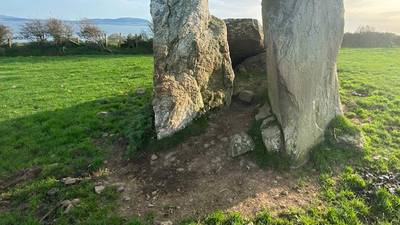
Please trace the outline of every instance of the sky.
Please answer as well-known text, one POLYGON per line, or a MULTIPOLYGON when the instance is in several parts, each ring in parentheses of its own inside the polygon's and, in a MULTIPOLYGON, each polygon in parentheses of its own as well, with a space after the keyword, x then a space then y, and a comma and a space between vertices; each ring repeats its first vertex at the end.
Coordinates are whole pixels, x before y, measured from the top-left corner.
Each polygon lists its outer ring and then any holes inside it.
MULTIPOLYGON (((40 18, 57 17, 63 19, 102 18, 136 17, 150 19, 149 10, 149 4, 150 0, 2 0, 0 11, 0 15, 5 15, 29 18, 40 18)), ((394 32, 400 34, 400 0, 344 0, 346 8, 346 31, 355 31, 360 25, 370 25, 380 31, 394 32)), ((209 0, 210 7, 210 11, 215 15, 222 18, 232 18, 240 17, 261 19, 261 0, 209 0)))

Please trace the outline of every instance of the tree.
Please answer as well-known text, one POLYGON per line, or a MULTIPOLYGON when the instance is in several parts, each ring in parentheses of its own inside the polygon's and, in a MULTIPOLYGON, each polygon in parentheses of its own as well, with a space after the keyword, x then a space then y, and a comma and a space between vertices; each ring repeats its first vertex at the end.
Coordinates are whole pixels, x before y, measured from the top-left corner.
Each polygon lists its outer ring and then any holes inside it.
POLYGON ((22 26, 20 33, 20 36, 24 39, 25 39, 38 42, 38 43, 42 43, 46 41, 48 37, 48 35, 46 23, 41 20, 36 19, 26 23, 22 26))
POLYGON ((4 43, 4 42, 8 40, 7 39, 11 38, 12 34, 12 33, 9 27, 8 27, 4 25, 0 24, 0 45, 4 43))
POLYGON ((56 44, 61 44, 72 37, 73 35, 73 30, 71 26, 60 20, 54 18, 50 18, 47 22, 46 27, 47 25, 47 32, 49 36, 51 36, 56 44))
POLYGON ((83 19, 80 23, 80 32, 78 33, 79 37, 80 37, 88 42, 96 43, 97 44, 103 46, 103 41, 105 34, 100 28, 87 19, 83 19))

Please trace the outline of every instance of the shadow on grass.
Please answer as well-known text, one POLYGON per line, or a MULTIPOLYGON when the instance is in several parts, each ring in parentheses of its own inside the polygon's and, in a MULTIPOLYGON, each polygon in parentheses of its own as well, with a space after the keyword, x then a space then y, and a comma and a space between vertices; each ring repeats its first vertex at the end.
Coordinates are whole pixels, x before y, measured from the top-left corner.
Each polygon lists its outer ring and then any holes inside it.
POLYGON ((132 154, 141 148, 152 138, 152 112, 150 106, 151 95, 149 89, 146 94, 141 96, 131 93, 121 96, 101 99, 67 108, 48 112, 44 112, 0 123, 0 177, 24 168, 35 166, 43 167, 42 177, 53 176, 58 178, 65 176, 79 176, 83 173, 91 172, 98 169, 109 152, 96 145, 93 140, 100 140, 105 143, 126 140, 128 152, 132 154))

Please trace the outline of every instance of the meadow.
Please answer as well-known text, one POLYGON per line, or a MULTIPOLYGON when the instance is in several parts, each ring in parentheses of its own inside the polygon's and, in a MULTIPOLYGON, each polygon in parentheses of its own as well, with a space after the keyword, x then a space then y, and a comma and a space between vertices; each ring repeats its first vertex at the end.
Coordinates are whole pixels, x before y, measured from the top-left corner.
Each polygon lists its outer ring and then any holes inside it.
MULTIPOLYGON (((154 139, 151 106, 153 60, 151 55, 129 56, 100 56, 28 57, 0 57, 0 224, 153 224, 152 215, 135 218, 124 218, 117 213, 116 200, 119 194, 115 188, 107 189, 103 195, 97 195, 93 190, 96 182, 105 172, 101 166, 114 155, 115 145, 123 149, 125 157, 133 158, 154 139), (66 214, 58 204, 66 199, 79 199, 79 204, 66 214), (75 185, 66 185, 59 180, 66 177, 92 177, 75 185), (49 196, 49 190, 55 190, 58 194, 49 196)), ((247 224, 251 221, 255 224, 400 224, 400 204, 399 189, 391 191, 385 183, 400 183, 400 94, 400 49, 341 49, 338 66, 342 100, 346 118, 360 128, 367 139, 364 153, 339 149, 324 143, 313 151, 311 161, 303 171, 315 170, 319 172, 321 192, 319 197, 324 204, 303 209, 292 209, 272 216, 269 212, 261 212, 253 218, 243 218, 240 214, 216 212, 202 218, 189 219, 181 224, 247 224), (383 176, 394 177, 387 181, 378 180, 383 176), (380 181, 383 185, 376 186, 380 181)))

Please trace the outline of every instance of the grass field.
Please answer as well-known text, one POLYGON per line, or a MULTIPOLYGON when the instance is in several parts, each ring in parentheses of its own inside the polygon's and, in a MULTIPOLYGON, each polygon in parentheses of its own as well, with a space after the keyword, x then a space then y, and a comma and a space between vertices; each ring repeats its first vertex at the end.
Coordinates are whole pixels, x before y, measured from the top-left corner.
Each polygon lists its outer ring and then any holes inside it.
MULTIPOLYGON (((151 94, 153 61, 151 56, 75 56, 71 57, 36 57, 0 58, 0 181, 5 182, 22 170, 36 166, 40 168, 40 174, 20 185, 3 192, 0 198, 0 224, 41 224, 41 219, 58 224, 142 224, 136 219, 122 219, 116 212, 115 200, 119 194, 113 189, 107 189, 106 193, 100 196, 92 192, 96 180, 81 181, 78 185, 66 186, 56 180, 69 176, 83 177, 89 174, 101 174, 101 164, 112 154, 110 146, 123 144, 128 146, 127 157, 131 157, 152 138, 151 94), (60 200, 80 198, 80 204, 67 214, 55 207, 60 200), (55 197, 49 198, 47 191, 57 189, 59 193, 55 197), (137 88, 145 88, 145 94, 137 93, 137 88), (53 211, 51 215, 46 217, 46 213, 53 211)), ((254 224, 392 224, 400 223, 400 198, 398 194, 389 193, 387 189, 373 187, 374 179, 365 179, 361 174, 366 171, 380 175, 400 172, 400 49, 345 49, 341 51, 338 67, 341 87, 342 101, 346 107, 346 117, 359 126, 366 137, 366 149, 364 154, 336 149, 327 145, 322 145, 314 151, 309 167, 313 167, 321 171, 321 198, 326 205, 319 207, 310 206, 309 210, 290 211, 276 217, 270 216, 267 212, 261 213, 254 219, 254 224)), ((247 220, 237 214, 229 215, 217 212, 201 221, 205 224, 249 224, 247 220)), ((188 219, 185 224, 194 223, 188 219)))

